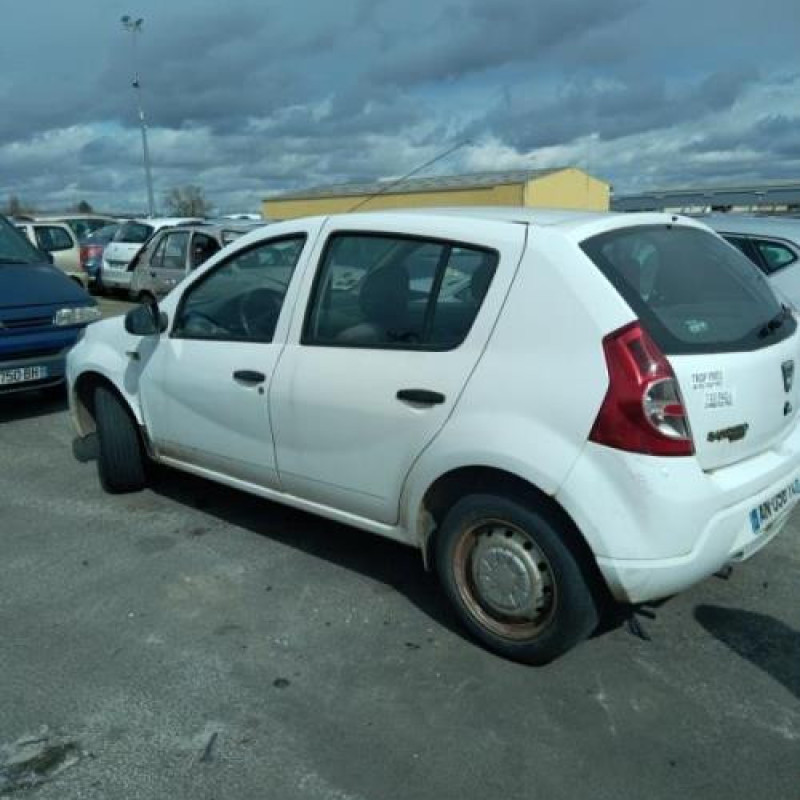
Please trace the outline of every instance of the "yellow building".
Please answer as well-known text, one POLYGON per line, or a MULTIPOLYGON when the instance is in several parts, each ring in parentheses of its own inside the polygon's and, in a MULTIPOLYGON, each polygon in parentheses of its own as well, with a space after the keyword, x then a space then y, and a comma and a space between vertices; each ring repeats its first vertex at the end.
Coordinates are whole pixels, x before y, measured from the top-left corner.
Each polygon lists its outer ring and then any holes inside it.
POLYGON ((443 206, 516 206, 594 210, 604 211, 609 209, 610 185, 575 167, 549 169, 508 171, 409 179, 398 183, 388 181, 365 184, 341 184, 315 188, 264 198, 262 206, 263 217, 274 220, 365 210, 443 206))

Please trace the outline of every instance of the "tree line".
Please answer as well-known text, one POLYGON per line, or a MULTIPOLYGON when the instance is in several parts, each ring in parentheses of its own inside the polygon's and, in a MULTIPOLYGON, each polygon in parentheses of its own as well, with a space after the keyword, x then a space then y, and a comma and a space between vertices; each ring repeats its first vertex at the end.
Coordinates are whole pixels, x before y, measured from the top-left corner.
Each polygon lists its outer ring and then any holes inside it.
MULTIPOLYGON (((195 185, 185 185, 172 188, 164 194, 164 207, 167 213, 173 216, 192 217, 208 217, 213 208, 208 200, 202 187, 195 185)), ((36 215, 37 211, 35 205, 25 202, 18 194, 10 194, 1 213, 12 217, 36 215)), ((70 213, 91 214, 96 212, 94 208, 87 200, 81 200, 66 209, 64 213, 70 213)))

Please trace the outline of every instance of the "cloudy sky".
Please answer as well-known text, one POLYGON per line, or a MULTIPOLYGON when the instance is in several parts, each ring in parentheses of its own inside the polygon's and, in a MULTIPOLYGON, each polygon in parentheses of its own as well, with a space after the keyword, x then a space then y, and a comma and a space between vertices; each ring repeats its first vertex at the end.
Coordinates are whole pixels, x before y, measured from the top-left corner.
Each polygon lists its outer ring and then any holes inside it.
POLYGON ((131 80, 134 60, 132 37, 121 29, 123 13, 146 19, 136 50, 147 113, 157 202, 171 186, 198 183, 219 211, 256 211, 264 194, 322 184, 402 175, 458 143, 469 142, 426 174, 577 164, 610 181, 621 195, 644 187, 743 181, 800 179, 800 2, 796 0, 361 0, 68 0, 0 0, 0 206, 11 193, 42 209, 64 208, 84 198, 100 209, 132 211, 145 208, 141 147, 131 80))

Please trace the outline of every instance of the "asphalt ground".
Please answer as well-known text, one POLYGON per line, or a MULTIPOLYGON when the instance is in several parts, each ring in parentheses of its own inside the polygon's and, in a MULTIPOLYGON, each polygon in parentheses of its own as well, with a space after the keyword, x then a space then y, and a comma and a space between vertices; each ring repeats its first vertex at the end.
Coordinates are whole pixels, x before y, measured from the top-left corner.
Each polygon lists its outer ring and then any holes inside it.
POLYGON ((120 297, 109 297, 96 295, 95 298, 103 314, 103 317, 106 318, 123 314, 129 309, 135 306, 136 304, 120 297))
POLYGON ((639 619, 648 640, 633 635, 622 620, 546 668, 531 668, 500 660, 465 638, 414 550, 180 473, 160 469, 148 490, 128 496, 106 496, 98 485, 95 463, 76 461, 64 399, 34 394, 0 398, 0 792, 46 800, 329 798, 333 800, 440 798, 800 798, 800 511, 772 544, 725 580, 712 578, 639 619))

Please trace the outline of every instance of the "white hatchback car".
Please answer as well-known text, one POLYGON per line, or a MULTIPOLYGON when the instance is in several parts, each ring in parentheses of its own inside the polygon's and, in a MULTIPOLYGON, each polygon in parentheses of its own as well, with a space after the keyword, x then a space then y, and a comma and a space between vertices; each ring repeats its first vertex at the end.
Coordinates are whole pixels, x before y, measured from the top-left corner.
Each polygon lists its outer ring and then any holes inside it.
POLYGON ((785 298, 795 310, 800 309, 800 219, 788 217, 748 216, 730 213, 712 215, 701 218, 703 222, 740 250, 764 273, 779 296, 785 298))
POLYGON ((750 557, 779 532, 800 494, 800 434, 794 373, 799 341, 795 317, 780 305, 763 276, 739 253, 699 223, 665 214, 609 215, 511 208, 355 214, 281 222, 246 235, 208 261, 161 302, 91 326, 68 357, 71 412, 80 435, 98 433, 100 479, 110 492, 141 489, 150 459, 418 547, 438 572, 447 594, 468 630, 489 648, 513 659, 543 664, 592 633, 607 595, 635 604, 678 592, 734 561, 750 557))

